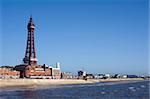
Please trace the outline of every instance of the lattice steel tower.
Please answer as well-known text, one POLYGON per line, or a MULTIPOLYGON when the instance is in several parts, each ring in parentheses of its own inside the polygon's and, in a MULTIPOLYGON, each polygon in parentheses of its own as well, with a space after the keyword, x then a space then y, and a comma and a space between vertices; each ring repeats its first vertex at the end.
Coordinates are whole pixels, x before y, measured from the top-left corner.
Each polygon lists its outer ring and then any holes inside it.
POLYGON ((31 65, 37 65, 36 50, 35 49, 34 34, 35 26, 32 19, 32 16, 30 16, 30 18, 29 22, 27 26, 28 32, 27 40, 27 44, 25 53, 25 57, 23 59, 24 64, 31 65))

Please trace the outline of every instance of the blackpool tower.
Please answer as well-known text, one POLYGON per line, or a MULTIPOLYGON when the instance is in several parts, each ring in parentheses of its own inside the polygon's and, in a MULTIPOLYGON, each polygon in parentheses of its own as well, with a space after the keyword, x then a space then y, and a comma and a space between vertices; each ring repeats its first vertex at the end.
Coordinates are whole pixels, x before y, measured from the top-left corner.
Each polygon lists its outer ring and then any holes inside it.
POLYGON ((27 27, 28 31, 27 38, 27 43, 25 53, 25 57, 23 59, 24 64, 22 64, 15 66, 15 70, 20 71, 20 78, 29 77, 30 77, 31 73, 31 71, 35 71, 34 70, 37 65, 36 51, 35 48, 34 35, 35 25, 34 25, 32 17, 30 17, 27 27))
POLYGON ((23 59, 24 64, 32 66, 33 65, 37 65, 36 50, 35 49, 34 34, 35 26, 33 22, 32 16, 31 15, 27 26, 28 32, 27 39, 27 43, 26 47, 25 56, 23 59))
MULTIPOLYGON (((35 47, 35 41, 34 43, 35 39, 34 35, 35 33, 34 34, 35 29, 35 25, 34 25, 32 17, 31 16, 27 25, 28 32, 27 35, 27 43, 25 53, 25 57, 23 58, 23 62, 25 63, 17 65, 16 65, 14 69, 17 71, 20 71, 20 78, 43 78, 41 77, 51 78, 52 76, 52 68, 49 67, 44 64, 45 65, 41 65, 37 64, 36 52, 35 47)), ((56 73, 58 71, 58 73, 57 73, 60 79, 60 74, 62 74, 57 70, 59 69, 55 70, 56 73)), ((57 65, 59 65, 58 63, 57 65)))

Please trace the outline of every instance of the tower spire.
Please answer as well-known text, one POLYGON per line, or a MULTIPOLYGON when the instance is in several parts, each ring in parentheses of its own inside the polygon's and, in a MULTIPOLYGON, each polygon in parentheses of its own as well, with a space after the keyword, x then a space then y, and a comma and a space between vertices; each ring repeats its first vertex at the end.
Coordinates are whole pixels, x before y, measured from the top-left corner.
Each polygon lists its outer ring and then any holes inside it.
POLYGON ((32 15, 30 15, 29 23, 30 22, 34 21, 32 19, 32 15))

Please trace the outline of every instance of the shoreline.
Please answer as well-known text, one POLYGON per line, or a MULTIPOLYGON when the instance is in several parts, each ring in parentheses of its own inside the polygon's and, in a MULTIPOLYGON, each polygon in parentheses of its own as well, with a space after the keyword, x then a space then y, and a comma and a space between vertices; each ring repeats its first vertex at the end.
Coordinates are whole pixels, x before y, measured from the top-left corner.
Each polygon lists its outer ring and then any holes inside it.
POLYGON ((11 87, 23 87, 38 86, 43 86, 62 85, 77 84, 89 84, 101 82, 113 82, 128 81, 140 81, 144 80, 143 81, 145 80, 141 78, 124 78, 126 79, 119 78, 115 79, 109 78, 111 79, 90 79, 86 80, 78 79, 0 79, 0 88, 11 87))

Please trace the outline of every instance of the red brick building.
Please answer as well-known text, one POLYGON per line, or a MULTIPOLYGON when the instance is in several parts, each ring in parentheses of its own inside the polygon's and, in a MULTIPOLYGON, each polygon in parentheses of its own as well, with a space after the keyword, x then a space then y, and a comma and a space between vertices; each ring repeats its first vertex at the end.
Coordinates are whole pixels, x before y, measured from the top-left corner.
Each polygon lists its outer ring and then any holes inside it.
POLYGON ((14 67, 8 66, 4 66, 0 67, 0 78, 19 78, 20 74, 20 72, 15 70, 14 71, 14 67))
POLYGON ((24 64, 22 65, 15 66, 15 69, 21 72, 20 77, 21 78, 25 77, 28 78, 51 78, 52 74, 52 68, 47 67, 49 66, 42 65, 44 66, 38 65, 35 66, 25 65, 24 64), (44 76, 46 77, 43 77, 44 76))

